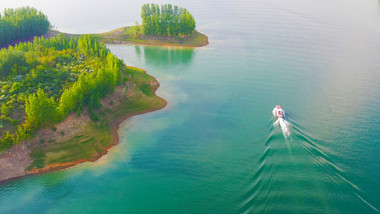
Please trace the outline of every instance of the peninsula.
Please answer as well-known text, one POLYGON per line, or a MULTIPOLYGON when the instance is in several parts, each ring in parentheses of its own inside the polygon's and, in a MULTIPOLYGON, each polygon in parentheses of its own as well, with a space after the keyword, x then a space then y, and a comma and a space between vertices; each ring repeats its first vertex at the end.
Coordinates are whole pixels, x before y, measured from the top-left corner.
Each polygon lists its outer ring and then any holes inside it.
MULTIPOLYGON (((15 54, 24 54, 25 58, 16 59, 31 67, 31 71, 24 74, 18 74, 17 79, 11 75, 5 76, 1 82, 2 90, 1 94, 2 104, 0 121, 2 138, 0 140, 0 182, 17 177, 66 168, 85 161, 93 161, 106 154, 109 148, 118 143, 117 129, 120 122, 132 116, 164 108, 167 104, 165 100, 156 96, 155 92, 159 86, 158 81, 141 69, 125 65, 95 39, 88 35, 84 35, 78 38, 67 38, 60 35, 48 39, 36 38, 33 43, 21 43, 8 50, 4 49, 0 50, 0 55, 15 54), (36 65, 27 63, 33 61, 36 65)), ((17 71, 22 69, 17 67, 17 71)))
POLYGON ((118 143, 117 129, 121 121, 132 116, 164 108, 168 102, 154 94, 159 86, 158 81, 141 69, 126 65, 109 51, 103 43, 121 44, 128 43, 150 45, 171 45, 187 47, 197 47, 209 44, 207 36, 196 31, 194 18, 187 10, 176 6, 166 5, 159 6, 153 4, 142 6, 142 25, 117 29, 113 31, 101 34, 78 35, 61 33, 49 29, 51 25, 44 14, 31 7, 5 10, 0 21, 4 33, 0 37, 0 45, 7 48, 0 49, 0 183, 15 178, 33 174, 63 169, 87 161, 93 161, 106 154, 109 148, 118 143), (20 35, 11 39, 15 31, 20 35), (13 22, 22 18, 24 22, 13 22), (46 37, 36 37, 44 34, 46 37))

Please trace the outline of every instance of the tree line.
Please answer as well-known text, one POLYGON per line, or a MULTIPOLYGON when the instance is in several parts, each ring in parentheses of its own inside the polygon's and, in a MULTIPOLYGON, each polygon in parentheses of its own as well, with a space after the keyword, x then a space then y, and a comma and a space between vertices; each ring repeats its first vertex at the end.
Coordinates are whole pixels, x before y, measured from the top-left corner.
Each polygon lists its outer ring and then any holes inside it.
POLYGON ((142 32, 144 35, 161 36, 169 36, 173 37, 189 35, 194 31, 196 23, 193 16, 186 9, 176 6, 172 6, 171 4, 167 4, 161 5, 161 7, 157 4, 144 4, 141 11, 142 23, 142 32))
POLYGON ((16 41, 21 41, 36 36, 40 36, 47 33, 51 26, 49 21, 46 15, 36 9, 32 7, 22 7, 15 9, 5 9, 2 14, 0 12, 0 48, 5 47, 12 43, 16 41))
POLYGON ((78 38, 67 38, 59 34, 59 36, 48 39, 36 36, 33 42, 24 42, 0 51, 0 152, 20 140, 26 139, 34 134, 38 129, 50 126, 65 119, 67 115, 73 112, 81 113, 87 105, 91 118, 95 121, 99 119, 95 110, 101 107, 100 99, 114 91, 115 87, 124 81, 121 77, 122 62, 109 51, 104 44, 98 42, 93 36, 83 35, 78 38))

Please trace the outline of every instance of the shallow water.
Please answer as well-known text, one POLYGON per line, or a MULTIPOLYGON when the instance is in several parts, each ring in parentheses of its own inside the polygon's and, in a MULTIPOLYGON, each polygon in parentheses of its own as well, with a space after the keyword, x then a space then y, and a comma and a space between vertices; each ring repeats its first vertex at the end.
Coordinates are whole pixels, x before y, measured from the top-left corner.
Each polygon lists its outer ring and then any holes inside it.
MULTIPOLYGON (((97 162, 82 164, 67 170, 12 181, 0 187, 0 213, 243 213, 378 213, 380 208, 380 162, 377 157, 380 152, 380 41, 380 2, 373 0, 353 1, 324 1, 276 0, 238 1, 189 1, 173 2, 189 9, 196 16, 198 30, 209 36, 210 45, 201 48, 191 49, 121 45, 109 45, 109 49, 128 64, 145 69, 162 83, 158 93, 170 103, 164 110, 134 117, 125 121, 119 131, 121 142, 97 162), (273 127, 272 108, 278 104, 282 105, 288 116, 290 136, 286 138, 279 127, 273 127)), ((127 22, 138 15, 140 1, 114 1, 106 5, 95 1, 82 23, 74 22, 76 13, 66 19, 60 18, 57 7, 37 0, 60 30, 73 28, 72 32, 98 32, 122 26, 120 19, 126 17, 127 22), (123 7, 130 13, 119 14, 123 7)), ((86 1, 81 1, 75 11, 85 10, 86 1)), ((73 6, 60 5, 70 11, 73 6)))

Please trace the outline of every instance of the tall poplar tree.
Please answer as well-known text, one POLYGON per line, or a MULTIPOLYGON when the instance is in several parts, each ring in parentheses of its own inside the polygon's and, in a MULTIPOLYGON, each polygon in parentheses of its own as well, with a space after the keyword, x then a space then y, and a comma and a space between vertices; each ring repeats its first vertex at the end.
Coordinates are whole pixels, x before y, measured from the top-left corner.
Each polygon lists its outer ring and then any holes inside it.
POLYGON ((173 37, 180 36, 185 36, 190 34, 194 31, 196 24, 194 18, 186 9, 175 6, 174 7, 170 4, 165 4, 160 6, 157 4, 143 4, 141 12, 143 31, 143 35, 162 36, 169 36, 173 37))

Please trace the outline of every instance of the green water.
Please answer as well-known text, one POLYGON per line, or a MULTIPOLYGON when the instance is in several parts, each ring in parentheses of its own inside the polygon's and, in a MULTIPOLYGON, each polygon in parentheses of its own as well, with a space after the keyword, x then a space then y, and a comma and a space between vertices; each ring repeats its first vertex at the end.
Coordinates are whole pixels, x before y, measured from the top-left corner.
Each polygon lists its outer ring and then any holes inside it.
MULTIPOLYGON (((157 94, 170 102, 165 109, 126 120, 119 129, 121 142, 97 162, 84 164, 65 170, 12 181, 0 187, 0 213, 379 213, 380 205, 380 99, 380 3, 374 0, 352 1, 323 1, 277 0, 238 1, 189 1, 173 2, 188 8, 196 17, 198 30, 209 35, 210 45, 200 48, 188 49, 123 45, 109 45, 110 50, 130 65, 143 68, 160 81, 161 86, 157 94), (275 121, 271 114, 273 107, 280 104, 287 113, 291 135, 285 138, 280 128, 272 125, 275 121)), ((119 8, 123 5, 130 11, 139 10, 139 1, 125 2, 113 0, 108 7, 119 8)), ((94 3, 98 12, 105 5, 94 3)), ((102 29, 108 27, 103 24, 91 27, 102 29)), ((113 11, 107 7, 104 11, 113 11)))

